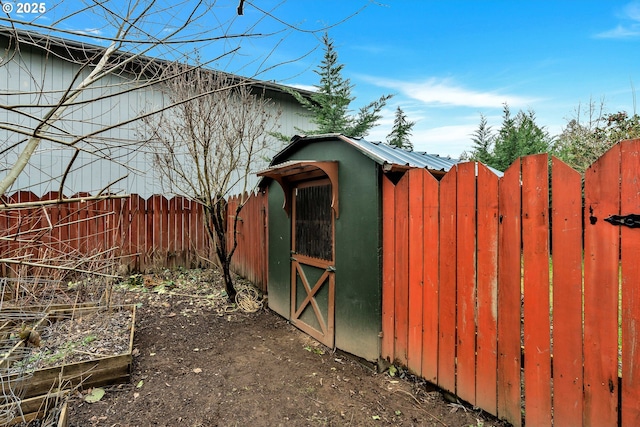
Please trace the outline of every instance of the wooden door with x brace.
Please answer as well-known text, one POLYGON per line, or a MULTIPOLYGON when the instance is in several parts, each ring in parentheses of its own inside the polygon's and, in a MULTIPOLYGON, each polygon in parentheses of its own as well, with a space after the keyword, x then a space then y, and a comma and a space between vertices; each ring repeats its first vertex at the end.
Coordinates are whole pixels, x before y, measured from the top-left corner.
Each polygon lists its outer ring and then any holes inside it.
POLYGON ((334 214, 332 207, 332 186, 328 179, 301 182, 293 189, 292 206, 292 245, 291 268, 291 323, 330 348, 334 346, 335 271, 334 214))

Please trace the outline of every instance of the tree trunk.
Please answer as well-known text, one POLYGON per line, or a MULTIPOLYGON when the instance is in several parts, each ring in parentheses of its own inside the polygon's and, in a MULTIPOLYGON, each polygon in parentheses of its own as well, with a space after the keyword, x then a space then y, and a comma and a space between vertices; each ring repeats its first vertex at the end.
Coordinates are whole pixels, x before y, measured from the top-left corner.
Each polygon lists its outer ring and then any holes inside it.
MULTIPOLYGON (((235 303, 236 292, 231 273, 231 256, 235 248, 230 251, 227 245, 227 240, 226 231, 227 225, 225 220, 227 212, 227 205, 224 197, 217 200, 212 200, 205 207, 205 211, 208 216, 206 226, 211 241, 215 246, 215 251, 219 265, 222 270, 223 278, 228 298, 230 302, 235 303)), ((234 235, 235 233, 235 222, 234 224, 234 235)), ((234 236, 234 247, 235 245, 235 234, 234 236)))
POLYGON ((237 292, 235 289, 232 278, 230 270, 230 260, 226 260, 222 262, 222 267, 223 277, 225 284, 225 289, 227 293, 228 297, 231 302, 235 302, 237 292))

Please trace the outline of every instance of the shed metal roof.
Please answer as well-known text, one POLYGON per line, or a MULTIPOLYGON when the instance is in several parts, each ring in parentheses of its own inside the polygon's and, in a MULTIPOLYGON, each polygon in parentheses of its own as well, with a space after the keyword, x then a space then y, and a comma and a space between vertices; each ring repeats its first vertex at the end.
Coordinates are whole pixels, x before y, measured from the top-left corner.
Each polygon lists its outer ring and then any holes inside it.
POLYGON ((380 165, 387 171, 417 167, 437 171, 447 172, 456 164, 462 160, 421 152, 409 151, 380 142, 370 142, 362 138, 353 138, 345 136, 341 134, 323 134, 321 135, 296 136, 292 139, 291 143, 277 154, 274 157, 271 163, 272 166, 281 163, 291 151, 297 149, 298 145, 315 143, 323 141, 339 139, 351 145, 380 165))

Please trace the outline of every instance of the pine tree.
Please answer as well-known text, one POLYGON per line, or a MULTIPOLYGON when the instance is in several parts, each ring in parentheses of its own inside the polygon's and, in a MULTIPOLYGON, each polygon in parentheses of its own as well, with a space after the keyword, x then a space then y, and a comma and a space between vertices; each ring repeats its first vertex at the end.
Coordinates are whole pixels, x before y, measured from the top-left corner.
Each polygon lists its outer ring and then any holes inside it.
POLYGON ((482 163, 488 164, 491 162, 493 145, 495 138, 492 131, 491 126, 488 126, 486 117, 482 114, 478 128, 472 135, 473 149, 470 155, 468 156, 469 160, 478 161, 482 163))
POLYGON ((317 129, 308 131, 302 129, 302 133, 309 134, 339 133, 353 137, 366 136, 371 128, 375 126, 381 117, 380 112, 392 95, 386 95, 360 109, 357 115, 352 115, 349 106, 355 99, 350 92, 354 86, 350 81, 342 76, 344 65, 338 62, 338 55, 335 49, 333 40, 326 33, 323 37, 324 51, 324 57, 318 69, 313 71, 321 78, 319 84, 315 86, 317 91, 308 98, 293 90, 289 90, 292 94, 311 114, 312 122, 317 125, 317 129))
POLYGON ((488 125, 486 118, 482 115, 480 125, 473 135, 474 148, 468 157, 472 160, 479 161, 498 170, 505 171, 518 157, 534 154, 549 152, 552 147, 553 139, 545 128, 537 125, 534 111, 524 112, 520 110, 514 118, 511 114, 509 107, 505 104, 503 110, 503 120, 502 125, 495 136, 488 125))
POLYGON ((534 154, 549 152, 552 146, 553 139, 543 127, 539 127, 536 123, 535 113, 532 111, 525 112, 519 111, 515 118, 511 118, 509 107, 505 104, 504 109, 503 125, 496 138, 493 155, 493 162, 489 164, 497 169, 504 171, 519 157, 534 154))
POLYGON ((387 143, 394 146, 405 149, 409 151, 413 151, 413 145, 409 139, 412 134, 412 129, 415 123, 416 122, 409 122, 406 115, 402 109, 399 106, 396 111, 393 127, 391 131, 387 136, 387 143))

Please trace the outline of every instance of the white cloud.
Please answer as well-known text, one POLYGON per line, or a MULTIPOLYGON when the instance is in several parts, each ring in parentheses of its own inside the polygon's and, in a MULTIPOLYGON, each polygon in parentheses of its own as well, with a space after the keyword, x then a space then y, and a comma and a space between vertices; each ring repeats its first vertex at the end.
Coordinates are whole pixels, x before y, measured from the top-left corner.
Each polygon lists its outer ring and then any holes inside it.
POLYGON ((298 84, 292 84, 287 86, 298 89, 312 92, 316 92, 317 90, 317 88, 316 87, 312 85, 298 84))
POLYGON ((616 39, 624 39, 640 37, 640 2, 633 2, 626 5, 619 15, 619 17, 624 23, 618 24, 615 28, 595 34, 595 38, 616 39))
POLYGON ((87 28, 83 30, 78 30, 77 32, 81 34, 88 35, 96 35, 98 36, 102 35, 102 30, 101 30, 97 28, 87 28))
POLYGON ((627 5, 624 9, 624 13, 628 19, 635 21, 640 22, 640 2, 635 2, 627 5))
POLYGON ((476 108, 483 107, 497 108, 506 103, 516 108, 525 106, 536 100, 521 96, 490 91, 475 91, 456 84, 450 79, 431 78, 421 82, 411 82, 371 77, 363 77, 368 81, 373 84, 400 92, 404 96, 414 99, 426 104, 435 105, 472 107, 476 108))
POLYGON ((618 25, 616 28, 596 34, 595 36, 596 38, 611 39, 615 39, 632 38, 640 36, 640 26, 636 25, 632 25, 628 27, 622 25, 618 25))
MULTIPOLYGON (((414 146, 414 151, 426 152, 430 154, 437 154, 443 156, 449 156, 453 158, 458 158, 463 151, 468 151, 471 147, 471 134, 477 129, 477 124, 448 125, 429 129, 424 126, 417 124, 412 131, 412 135, 410 139, 414 146)), ((389 132, 390 126, 377 126, 371 130, 370 134, 365 138, 369 141, 386 141, 386 134, 389 132)))
POLYGON ((471 134, 477 129, 477 124, 464 124, 460 125, 451 125, 422 130, 414 130, 412 141, 416 151, 425 151, 431 154, 436 154, 458 158, 462 152, 469 149, 471 145, 471 134))

